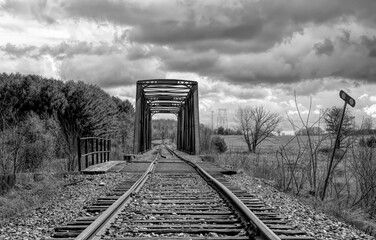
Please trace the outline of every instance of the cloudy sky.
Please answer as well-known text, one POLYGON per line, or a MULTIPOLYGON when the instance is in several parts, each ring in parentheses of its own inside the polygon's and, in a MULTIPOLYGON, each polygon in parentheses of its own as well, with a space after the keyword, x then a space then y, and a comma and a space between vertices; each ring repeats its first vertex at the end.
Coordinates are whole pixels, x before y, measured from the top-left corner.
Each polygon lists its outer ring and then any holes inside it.
MULTIPOLYGON (((364 116, 376 118, 376 0, 370 0, 223 0, 196 1, 192 0, 128 0, 34 0, 14 1, 0 0, 0 72, 18 72, 26 74, 31 73, 64 80, 74 79, 98 85, 111 94, 134 101, 135 93, 135 82, 142 79, 161 78, 179 78, 199 81, 200 111, 200 122, 211 125, 212 110, 216 124, 218 108, 227 109, 227 117, 231 126, 234 114, 239 105, 263 106, 284 116, 297 117, 294 101, 294 90, 303 116, 307 115, 310 96, 312 100, 312 121, 317 120, 320 109, 344 105, 338 94, 342 88, 358 102, 352 111, 359 123, 364 116)), ((285 120, 282 127, 288 131, 289 123, 285 120)))

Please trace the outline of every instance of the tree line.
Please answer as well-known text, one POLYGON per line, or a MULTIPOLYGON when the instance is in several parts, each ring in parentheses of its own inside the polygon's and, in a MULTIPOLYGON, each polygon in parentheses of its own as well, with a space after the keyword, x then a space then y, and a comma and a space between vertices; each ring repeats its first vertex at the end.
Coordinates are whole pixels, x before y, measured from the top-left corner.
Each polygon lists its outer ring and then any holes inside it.
POLYGON ((172 119, 153 119, 152 122, 152 140, 163 140, 161 141, 167 140, 171 141, 173 144, 176 140, 177 128, 177 121, 172 119))
MULTIPOLYGON (((210 141, 212 135, 243 135, 243 139, 247 145, 249 152, 255 153, 259 144, 268 138, 275 136, 276 132, 280 136, 281 129, 277 127, 284 119, 277 113, 269 111, 262 106, 239 106, 235 114, 234 119, 237 123, 237 129, 226 129, 222 127, 212 130, 208 127, 201 127, 200 134, 203 136, 200 144, 203 146, 204 151, 208 151, 210 144, 203 143, 203 141, 210 141)), ((342 108, 334 106, 333 107, 325 109, 320 119, 324 119, 325 130, 317 126, 302 128, 298 128, 292 123, 293 126, 296 130, 294 135, 301 136, 311 136, 327 134, 331 136, 335 136, 338 130, 342 112, 342 108)), ((373 134, 376 132, 372 128, 372 120, 368 118, 365 119, 360 129, 356 129, 354 116, 347 110, 344 115, 344 119, 336 148, 341 148, 343 144, 349 136, 363 134, 361 135, 373 134)), ((370 139, 364 144, 372 144, 374 140, 370 139)))
POLYGON ((133 137, 133 120, 134 108, 128 100, 124 101, 116 97, 111 96, 97 86, 78 81, 69 81, 65 82, 54 79, 49 79, 35 75, 10 74, 2 73, 0 77, 0 158, 0 174, 34 171, 41 167, 44 162, 59 158, 67 159, 66 170, 71 171, 76 169, 77 163, 76 153, 77 149, 77 137, 94 136, 110 138, 118 152, 130 150, 133 137))

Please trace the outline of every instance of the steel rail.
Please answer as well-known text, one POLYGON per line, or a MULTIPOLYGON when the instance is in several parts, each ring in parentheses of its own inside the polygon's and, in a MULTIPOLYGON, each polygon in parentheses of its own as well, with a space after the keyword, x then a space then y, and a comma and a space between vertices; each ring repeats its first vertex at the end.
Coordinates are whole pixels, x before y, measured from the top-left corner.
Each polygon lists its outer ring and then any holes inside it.
POLYGON ((242 215, 246 217, 250 224, 256 226, 258 230, 258 234, 265 239, 272 240, 281 240, 281 238, 277 236, 274 232, 261 221, 253 212, 249 210, 247 206, 226 187, 221 183, 209 174, 202 168, 196 164, 180 156, 172 150, 165 146, 168 150, 180 159, 186 162, 193 167, 206 178, 216 187, 223 193, 226 198, 230 200, 233 205, 240 211, 242 215))
POLYGON ((130 200, 131 196, 135 193, 139 191, 155 168, 160 151, 159 149, 155 159, 151 163, 148 168, 144 173, 132 186, 132 187, 117 200, 106 210, 92 223, 82 232, 74 240, 84 240, 93 239, 96 235, 113 217, 124 204, 125 202, 130 200))

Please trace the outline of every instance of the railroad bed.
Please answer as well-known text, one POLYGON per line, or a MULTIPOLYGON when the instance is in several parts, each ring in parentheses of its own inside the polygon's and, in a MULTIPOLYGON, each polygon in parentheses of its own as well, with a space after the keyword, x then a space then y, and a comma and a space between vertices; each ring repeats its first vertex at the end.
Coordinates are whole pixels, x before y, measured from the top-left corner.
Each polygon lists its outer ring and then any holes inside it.
POLYGON ((138 179, 133 179, 122 184, 108 196, 100 199, 87 209, 93 213, 93 217, 81 218, 65 226, 57 227, 54 237, 62 239, 195 239, 235 239, 239 240, 248 239, 315 239, 289 225, 276 210, 265 206, 260 199, 228 183, 222 174, 223 170, 210 163, 201 162, 197 164, 188 161, 184 161, 174 153, 163 147, 154 152, 155 158, 145 173, 138 179))

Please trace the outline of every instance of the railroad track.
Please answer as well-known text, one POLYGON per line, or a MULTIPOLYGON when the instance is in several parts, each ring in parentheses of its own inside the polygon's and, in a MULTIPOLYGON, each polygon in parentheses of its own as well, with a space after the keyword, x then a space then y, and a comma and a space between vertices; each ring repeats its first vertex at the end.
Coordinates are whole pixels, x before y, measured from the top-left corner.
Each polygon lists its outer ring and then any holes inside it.
POLYGON ((273 209, 265 206, 260 199, 228 183, 219 169, 211 164, 201 163, 197 165, 186 160, 167 148, 161 147, 156 153, 155 159, 151 162, 147 171, 129 187, 124 187, 117 191, 119 195, 100 199, 95 206, 89 208, 102 213, 96 218, 92 217, 79 219, 66 226, 57 228, 54 237, 62 239, 116 239, 121 240, 140 239, 194 239, 198 240, 209 239, 231 239, 235 240, 256 239, 286 240, 303 239, 315 239, 306 235, 305 231, 300 231, 291 226, 273 209), (120 195, 121 190, 126 193, 120 195))

